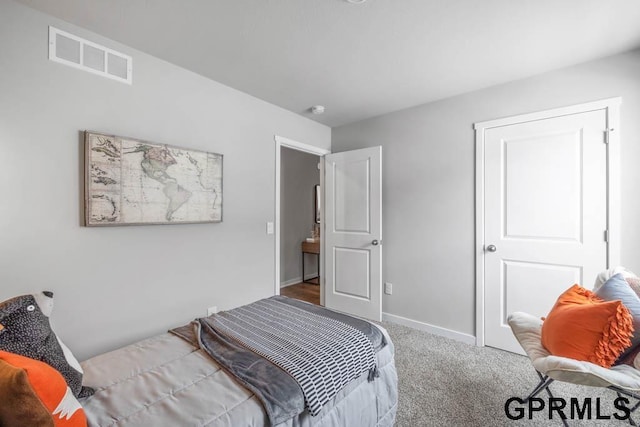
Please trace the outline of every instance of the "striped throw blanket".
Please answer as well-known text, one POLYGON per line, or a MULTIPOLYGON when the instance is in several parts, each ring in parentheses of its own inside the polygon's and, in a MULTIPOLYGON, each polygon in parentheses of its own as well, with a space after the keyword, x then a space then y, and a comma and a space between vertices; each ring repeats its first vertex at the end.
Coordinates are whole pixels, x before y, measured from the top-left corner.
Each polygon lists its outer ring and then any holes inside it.
POLYGON ((206 318, 206 322, 217 331, 267 359, 285 371, 295 379, 301 388, 304 395, 306 407, 311 415, 318 415, 323 405, 327 402, 345 385, 365 372, 369 372, 369 381, 376 375, 376 359, 373 345, 366 335, 357 329, 340 321, 307 311, 274 298, 269 298, 206 318))

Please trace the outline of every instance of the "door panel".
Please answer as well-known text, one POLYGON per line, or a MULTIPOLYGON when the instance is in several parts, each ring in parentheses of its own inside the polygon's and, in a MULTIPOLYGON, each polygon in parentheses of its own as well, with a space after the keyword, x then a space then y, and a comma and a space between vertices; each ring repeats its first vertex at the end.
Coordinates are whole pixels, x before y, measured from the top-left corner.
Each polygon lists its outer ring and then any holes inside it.
POLYGON ((324 240, 325 270, 325 305, 329 308, 374 320, 381 320, 382 215, 381 210, 381 147, 371 147, 347 152, 330 154, 325 157, 325 236, 324 240))
POLYGON ((335 247, 333 252, 334 254, 334 274, 335 282, 334 291, 336 295, 343 295, 349 297, 361 298, 370 302, 371 297, 370 268, 370 251, 356 249, 335 247), (364 275, 360 272, 366 272, 364 275))
POLYGON ((334 164, 334 187, 335 192, 334 205, 335 213, 334 217, 335 221, 335 230, 341 232, 355 232, 370 233, 370 227, 369 221, 370 217, 370 207, 368 201, 370 190, 370 167, 371 157, 363 159, 334 164))
POLYGON ((559 134, 539 135, 533 138, 503 140, 504 163, 507 185, 505 202, 505 237, 518 238, 551 239, 563 239, 580 240, 581 221, 580 210, 582 205, 581 170, 580 160, 582 151, 580 134, 576 132, 559 134))
POLYGON ((606 110, 599 110, 491 128, 485 131, 485 345, 522 353, 506 321, 508 314, 515 311, 524 311, 537 316, 546 316, 560 294, 576 282, 590 289, 597 274, 607 266, 607 245, 603 236, 607 227, 606 158, 605 130, 606 126, 606 110), (495 251, 488 251, 489 244, 495 246, 495 251))
POLYGON ((581 267, 517 261, 503 260, 503 266, 502 271, 503 277, 501 281, 505 288, 501 290, 504 297, 500 315, 502 324, 506 324, 508 315, 513 312, 518 311, 531 312, 533 307, 543 307, 542 314, 535 314, 542 316, 546 315, 544 310, 548 311, 554 304, 559 294, 558 289, 558 284, 568 284, 579 283, 582 272, 581 267))

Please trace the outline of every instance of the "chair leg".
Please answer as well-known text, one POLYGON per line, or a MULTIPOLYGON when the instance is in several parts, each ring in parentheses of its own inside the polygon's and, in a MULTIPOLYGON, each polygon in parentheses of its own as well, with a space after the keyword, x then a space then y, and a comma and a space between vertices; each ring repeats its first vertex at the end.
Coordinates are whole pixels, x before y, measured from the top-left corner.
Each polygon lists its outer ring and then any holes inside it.
MULTIPOLYGON (((540 382, 538 384, 534 389, 524 401, 524 402, 528 402, 529 400, 533 398, 543 390, 546 390, 548 394, 551 398, 555 398, 554 397, 549 387, 554 380, 554 379, 542 374, 536 370, 536 372, 540 378, 540 382)), ((565 418, 561 418, 564 427, 569 427, 568 423, 565 418)))
POLYGON ((543 390, 546 389, 550 393, 549 389, 548 388, 550 384, 555 380, 545 375, 543 376, 540 372, 536 371, 536 372, 540 378, 540 382, 539 383, 529 395, 525 400, 525 402, 527 402, 538 394, 543 390))
POLYGON ((637 400, 636 404, 631 408, 630 409, 629 418, 628 420, 630 425, 634 426, 638 426, 637 425, 631 416, 631 415, 634 411, 640 407, 640 396, 634 393, 629 392, 618 388, 614 386, 612 386, 608 388, 610 388, 616 391, 618 397, 623 397, 623 395, 634 398, 637 400))

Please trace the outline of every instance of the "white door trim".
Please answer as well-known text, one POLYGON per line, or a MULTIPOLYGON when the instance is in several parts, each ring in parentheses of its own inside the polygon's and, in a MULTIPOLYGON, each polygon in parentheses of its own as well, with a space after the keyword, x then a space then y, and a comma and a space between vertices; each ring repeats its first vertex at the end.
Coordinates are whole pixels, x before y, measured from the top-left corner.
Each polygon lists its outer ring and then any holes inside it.
POLYGON ((620 180, 619 166, 620 162, 620 130, 619 111, 622 98, 616 97, 607 99, 549 110, 476 123, 474 124, 476 149, 476 230, 475 247, 476 269, 476 346, 484 346, 484 258, 485 254, 484 249, 484 200, 485 192, 484 181, 485 131, 491 128, 544 119, 565 115, 575 114, 603 109, 607 111, 607 127, 609 131, 609 142, 607 148, 607 224, 609 232, 609 240, 607 250, 607 267, 619 265, 620 261, 620 180))
MULTIPOLYGON (((280 211, 281 189, 281 148, 284 147, 316 155, 320 157, 321 168, 319 172, 321 189, 324 189, 324 163, 323 156, 332 153, 328 150, 286 138, 278 135, 274 135, 275 145, 275 217, 274 221, 275 225, 275 264, 274 295, 280 295, 280 211)), ((323 306, 324 303, 324 274, 320 274, 320 301, 323 306)), ((321 256, 320 272, 324 271, 324 260, 321 256)), ((321 231, 321 247, 324 247, 324 232, 321 231)), ((324 199, 321 202, 321 209, 324 209, 324 199)), ((325 216, 323 211, 320 218, 325 216)))

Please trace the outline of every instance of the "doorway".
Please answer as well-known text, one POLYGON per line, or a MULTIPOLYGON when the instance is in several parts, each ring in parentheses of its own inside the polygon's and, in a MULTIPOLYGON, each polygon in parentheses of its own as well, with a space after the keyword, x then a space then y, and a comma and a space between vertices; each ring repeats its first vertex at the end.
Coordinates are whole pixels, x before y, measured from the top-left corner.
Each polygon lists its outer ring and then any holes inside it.
POLYGON ((322 204, 319 188, 322 177, 322 157, 329 151, 284 138, 276 136, 276 249, 276 274, 275 293, 317 304, 323 304, 323 278, 321 273, 324 263, 321 257, 322 233, 322 218, 317 214, 322 204))
POLYGON ((523 353, 506 323, 508 315, 515 311, 524 311, 537 316, 546 316, 560 294, 576 282, 589 289, 600 271, 618 263, 618 180, 617 176, 618 144, 617 129, 619 98, 476 124, 477 168, 476 244, 477 248, 477 344, 523 353))
POLYGON ((280 239, 281 219, 281 151, 290 148, 319 156, 320 190, 317 197, 320 202, 320 234, 318 254, 323 254, 319 260, 319 276, 320 305, 352 315, 380 321, 382 314, 382 146, 369 147, 332 154, 327 150, 276 136, 276 197, 275 201, 276 235, 275 295, 280 294, 281 274, 281 243, 280 239))

